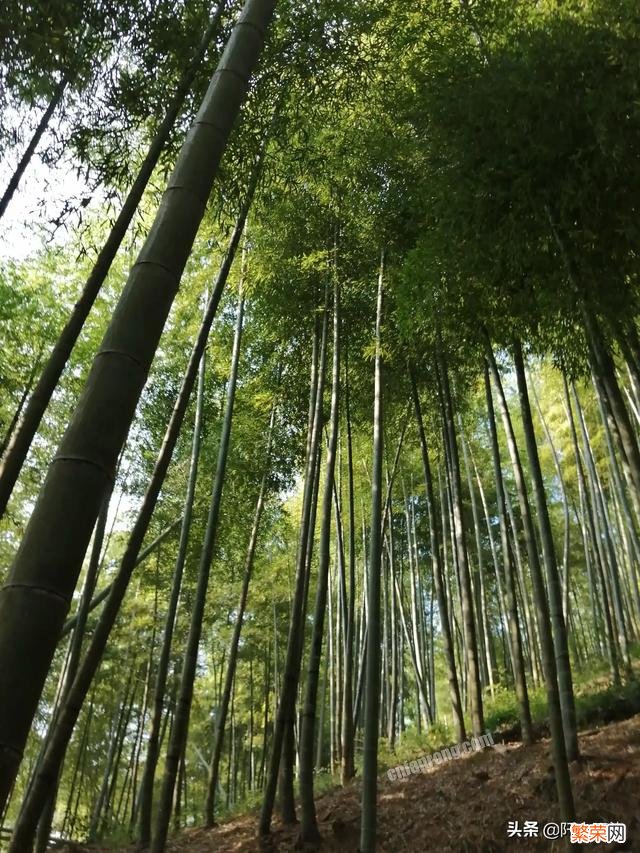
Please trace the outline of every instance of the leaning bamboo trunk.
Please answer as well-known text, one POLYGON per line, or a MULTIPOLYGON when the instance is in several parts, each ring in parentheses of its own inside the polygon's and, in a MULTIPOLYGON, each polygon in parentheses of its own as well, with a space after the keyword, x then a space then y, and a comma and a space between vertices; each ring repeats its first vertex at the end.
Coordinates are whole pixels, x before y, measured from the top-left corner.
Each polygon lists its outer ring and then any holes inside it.
POLYGON ((492 641, 487 622, 487 610, 484 591, 484 563, 477 501, 473 484, 469 459, 469 448, 463 432, 462 417, 458 411, 458 425, 463 454, 463 460, 471 506, 477 559, 477 564, 473 576, 474 605, 476 609, 476 633, 478 638, 481 673, 484 679, 483 686, 489 685, 492 697, 494 696, 494 659, 492 649, 492 641))
POLYGON ((518 340, 514 344, 514 360, 520 403, 521 415, 537 513, 547 583, 549 608, 552 625, 557 672, 563 718, 563 726, 568 758, 574 761, 578 756, 577 726, 571 669, 565 620, 563 615, 561 582, 559 575, 551 526, 528 394, 522 350, 518 340))
POLYGON ((613 673, 617 673, 617 662, 619 658, 627 677, 631 676, 631 668, 623 615, 616 554, 611 539, 610 526, 602 495, 600 479, 595 464, 592 451, 590 438, 582 409, 574 385, 573 389, 578 419, 583 442, 587 478, 589 485, 588 491, 592 512, 595 535, 593 541, 597 543, 599 554, 598 567, 602 590, 602 608, 604 613, 607 636, 611 632, 610 644, 612 653, 611 658, 616 662, 613 673), (615 628, 617 628, 618 645, 616 647, 615 628), (613 614, 610 608, 610 601, 613 606, 613 614), (607 578, 611 581, 607 585, 607 578))
POLYGON ((570 523, 569 500, 562 472, 559 456, 548 425, 543 413, 534 384, 530 380, 529 385, 532 392, 535 406, 550 450, 562 496, 563 516, 563 546, 562 569, 562 589, 563 613, 566 621, 569 617, 569 598, 570 578, 569 573, 570 567, 569 563, 570 547, 570 523))
POLYGON ((133 571, 137 564, 143 540, 147 530, 175 448, 213 320, 233 262, 260 169, 259 161, 255 168, 248 196, 233 233, 228 250, 214 286, 174 407, 140 510, 125 551, 88 649, 57 722, 56 728, 49 743, 35 782, 26 799, 23 808, 25 815, 25 833, 20 850, 25 848, 35 830, 36 824, 51 787, 57 777, 73 729, 102 657, 112 628, 115 622, 133 571))
POLYGON ((4 214, 11 200, 18 187, 23 175, 29 164, 43 135, 46 130, 55 111, 62 100, 70 80, 70 72, 66 72, 55 87, 50 100, 16 168, 11 177, 7 187, 0 200, 0 219, 4 214))
POLYGON ((197 393, 190 462, 177 555, 175 560, 171 588, 164 625, 162 641, 155 679, 150 731, 148 739, 143 776, 141 781, 139 798, 140 812, 138 831, 138 843, 147 846, 151 837, 151 814, 154 782, 159 750, 159 741, 174 629, 188 547, 197 478, 202 432, 202 424, 206 366, 206 352, 200 362, 197 393))
MULTIPOLYGON (((313 471, 311 485, 311 504, 308 522, 309 535, 307 539, 304 561, 303 588, 300 606, 302 628, 299 632, 297 644, 289 665, 285 665, 285 678, 288 671, 292 684, 295 680, 296 690, 289 693, 289 699, 284 708, 284 725, 278 786, 280 814, 282 822, 286 824, 297 824, 294 783, 295 779, 295 768, 298 761, 298 754, 296 742, 296 735, 300 728, 296 713, 297 690, 301 672, 305 634, 304 627, 306 623, 311 567, 314 545, 314 534, 316 522, 320 477, 320 464, 321 458, 320 447, 318 443, 313 461, 313 471)), ((324 334, 323 339, 323 354, 326 350, 324 334)), ((322 360, 322 369, 324 372, 324 360, 322 360)))
MULTIPOLYGON (((97 799, 94 802, 87 834, 88 840, 93 842, 98 836, 99 828, 102 822, 102 815, 106 808, 110 789, 110 781, 115 764, 121 736, 126 728, 127 710, 132 693, 136 688, 132 684, 134 677, 133 670, 130 670, 126 685, 117 705, 110 731, 109 740, 109 746, 107 754, 101 783, 97 799)), ((16 853, 24 848, 16 847, 16 853)))
POLYGON ((460 598, 464 632, 465 661, 467 670, 471 722, 474 735, 479 738, 484 732, 484 722, 478 650, 476 637, 472 589, 465 538, 463 515, 460 467, 450 386, 447 366, 442 358, 439 358, 439 369, 442 392, 443 415, 445 438, 448 443, 453 527, 459 576, 460 598))
POLYGON ((347 611, 343 700, 341 732, 342 746, 342 785, 346 784, 355 774, 354 751, 353 698, 353 660, 355 621, 355 601, 356 591, 355 568, 356 559, 355 550, 355 522, 354 489, 353 454, 349 386, 348 345, 345 349, 345 413, 347 437, 348 501, 349 511, 348 561, 349 569, 349 585, 347 611))
MULTIPOLYGON (((300 544, 307 528, 312 532, 306 539, 304 558, 299 551, 298 560, 302 559, 303 573, 296 577, 296 592, 294 596, 294 609, 301 612, 301 623, 304 624, 308 591, 308 575, 313 547, 313 532, 315 525, 319 471, 319 459, 318 446, 313 444, 313 425, 317 408, 318 394, 322 395, 322 390, 319 386, 321 372, 323 384, 326 355, 327 313, 325 304, 319 358, 318 354, 319 324, 316 316, 312 351, 311 390, 305 460, 311 465, 309 487, 305 476, 305 489, 311 488, 311 503, 307 516, 303 497, 303 517, 307 521, 300 525, 300 544), (315 446, 313 461, 309 456, 315 446), (298 577, 301 584, 298 588, 298 577)), ((275 749, 272 753, 263 807, 266 808, 271 788, 271 771, 274 766, 276 775, 280 769, 279 786, 280 812, 284 823, 292 824, 297 823, 294 788, 295 737, 294 726, 295 697, 288 702, 289 707, 283 715, 282 747, 278 750, 277 767, 275 749)), ((285 683, 288 673, 291 680, 298 681, 301 663, 303 631, 295 656, 285 661, 285 683)), ((279 719, 276 714, 274 733, 274 744, 279 736, 279 719)), ((294 630, 294 619, 290 625, 290 638, 294 630)))
POLYGON ((158 128, 133 184, 115 221, 70 316, 58 338, 24 410, 24 414, 13 434, 0 464, 0 517, 3 514, 34 437, 69 357, 118 251, 189 90, 218 27, 226 2, 222 0, 206 31, 194 56, 182 75, 164 118, 158 128))
POLYGON ((69 605, 95 520, 107 489, 114 478, 116 461, 125 441, 163 329, 204 212, 229 134, 246 96, 250 75, 258 60, 276 0, 249 0, 230 38, 195 121, 187 137, 149 235, 128 280, 91 371, 83 393, 47 475, 7 581, 0 594, 0 810, 4 805, 22 758, 22 752, 69 605), (25 679, 23 660, 30 660, 30 672, 25 679))
POLYGON ((594 650, 595 654, 601 654, 606 650, 610 662, 612 680, 619 684, 619 673, 612 634, 607 629, 604 646, 601 638, 603 634, 600 603, 597 593, 596 571, 594 573, 594 563, 600 559, 595 548, 592 553, 591 543, 596 542, 595 526, 577 436, 567 377, 563 371, 563 385, 565 409, 571 437, 577 477, 579 501, 579 517, 590 599, 592 623, 592 636, 594 640, 594 650))
MULTIPOLYGON (((182 522, 182 517, 168 527, 154 540, 140 552, 136 560, 136 566, 142 562, 165 541, 182 522)), ((92 599, 88 606, 87 615, 95 609, 107 598, 111 590, 112 584, 109 583, 97 594, 92 599)), ((74 629, 78 622, 79 612, 66 621, 59 639, 63 638, 74 629)))
POLYGON ((325 475, 319 545, 316 595, 311 643, 308 664, 300 742, 300 782, 301 826, 300 839, 304 842, 318 841, 320 837, 318 829, 315 809, 313 776, 314 770, 313 747, 314 743, 316 711, 329 576, 331 515, 338 433, 340 365, 340 335, 339 290, 336 282, 334 297, 334 322, 332 387, 329 441, 325 463, 325 475))
POLYGON ((489 431, 495 478, 497 508, 499 521, 506 593, 506 604, 511 655, 515 689, 518 705, 522 737, 523 742, 528 745, 533 742, 533 733, 525 670, 516 593, 516 585, 514 563, 507 523, 507 515, 505 493, 498 438, 488 365, 485 360, 484 375, 489 431))
MULTIPOLYGON (((62 704, 74 680, 79 664, 89 610, 91 597, 96 583, 101 563, 102 546, 103 546, 109 506, 110 494, 105 500, 96 524, 89 563, 87 570, 78 611, 78 618, 70 644, 69 653, 64 674, 64 684, 62 688, 59 703, 62 704)), ((58 787, 58 782, 52 786, 47 804, 42 813, 37 830, 36 847, 36 853, 44 853, 48 845, 55 810, 58 787)), ((56 713, 55 711, 49 728, 54 729, 56 713)), ((21 821, 19 816, 17 824, 21 821)))
POLYGON ((39 349, 17 406, 8 424, 4 437, 0 443, 0 459, 2 459, 17 426, 20 421, 26 403, 35 382, 41 362, 44 347, 43 343, 39 349))
POLYGON ((465 726, 456 667, 455 654, 444 581, 440 540, 436 517, 436 507, 432 475, 419 397, 414 372, 410 370, 411 387, 419 438, 429 516, 430 545, 432 568, 439 611, 447 675, 454 727, 457 742, 462 743, 466 738, 465 726))
POLYGON ((286 739, 290 737, 294 720, 296 695, 298 686, 307 590, 307 559, 313 537, 314 497, 318 451, 322 422, 322 403, 324 390, 327 328, 327 311, 325 303, 319 362, 316 382, 312 381, 310 399, 310 412, 311 436, 307 443, 307 453, 296 570, 295 584, 283 675, 272 740, 272 745, 259 823, 259 835, 264 836, 269 835, 281 764, 287 766, 287 774, 291 775, 288 765, 293 763, 293 749, 285 751, 286 739))
MULTIPOLYGON (((188 637, 184 655, 176 710, 167 751, 156 825, 151 846, 152 853, 162 853, 165 847, 179 766, 185 750, 197 664, 198 649, 200 641, 212 560, 216 541, 230 442, 237 382, 244 314, 244 300, 241 295, 238 308, 227 392, 226 403, 206 528, 201 550, 196 591, 193 603, 188 637)), ((177 797, 181 794, 178 787, 177 797)))
POLYGON ((362 783, 360 842, 360 853, 374 853, 376 847, 378 746, 380 675, 380 599, 382 548, 382 500, 383 428, 383 403, 381 337, 384 266, 384 252, 381 257, 378 285, 375 340, 376 344, 374 376, 373 442, 371 516, 367 601, 366 675, 362 783))
POLYGON ((530 571, 536 608, 548 709, 549 724, 551 736, 551 746, 559 805, 562 818, 566 821, 572 820, 574 815, 574 804, 568 762, 555 656, 549 609, 544 582, 533 531, 532 518, 524 479, 524 475, 510 415, 492 347, 487 335, 486 352, 492 378, 495 385, 509 453, 515 478, 526 540, 530 571))
POLYGON ((75 763, 62 825, 60 833, 62 837, 74 837, 74 829, 77 818, 79 799, 81 793, 89 739, 94 704, 92 699, 89 703, 78 745, 75 763))
MULTIPOLYGON (((397 714, 399 687, 398 683, 399 677, 399 670, 402 671, 402 661, 398 657, 398 620, 397 616, 398 604, 398 599, 392 579, 396 576, 396 569, 394 563, 395 547, 393 533, 393 525, 390 523, 388 538, 389 543, 388 554, 389 599, 390 617, 390 626, 391 646, 390 650, 391 662, 389 716, 387 722, 387 736, 390 749, 395 749, 397 722, 397 714)), ((385 584, 387 581, 387 575, 385 575, 385 584)))
POLYGON ((585 328, 590 349, 590 359, 598 393, 608 412, 613 434, 619 449, 621 462, 636 512, 640 516, 640 452, 637 436, 634 430, 617 380, 614 361, 608 346, 604 339, 597 320, 587 307, 582 305, 582 311, 585 328))
MULTIPOLYGON (((227 714, 235 677, 240 639, 258 540, 259 529, 264 507, 270 469, 271 449, 276 410, 275 403, 272 408, 268 432, 265 468, 260 487, 245 562, 242 588, 230 647, 224 688, 219 702, 216 716, 214 745, 210 765, 205 808, 205 820, 208 827, 215 826, 215 803, 219 774, 219 765, 221 760, 227 714)), ((251 719, 253 719, 253 703, 251 703, 251 719)))

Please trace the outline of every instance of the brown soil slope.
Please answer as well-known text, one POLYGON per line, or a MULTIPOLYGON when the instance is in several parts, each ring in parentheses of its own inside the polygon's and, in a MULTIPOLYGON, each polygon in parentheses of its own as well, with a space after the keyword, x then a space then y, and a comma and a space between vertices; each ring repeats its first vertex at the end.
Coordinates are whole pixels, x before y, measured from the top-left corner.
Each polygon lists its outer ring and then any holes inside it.
MULTIPOLYGON (((379 788, 379 848, 382 853, 420 853, 424 851, 464 851, 482 853, 505 851, 560 850, 560 844, 541 838, 507 838, 507 821, 538 821, 541 832, 543 824, 559 820, 548 742, 543 740, 529 750, 516 743, 470 755, 394 783, 382 775, 379 788)), ((586 823, 620 822, 627 823, 626 845, 583 844, 570 847, 576 850, 640 850, 640 715, 624 721, 580 734, 582 757, 572 768, 578 821, 586 823)), ((269 843, 261 848, 256 837, 256 815, 245 815, 213 830, 193 829, 176 838, 166 849, 175 853, 246 853, 263 849, 284 851, 295 849, 297 830, 276 823, 269 843)), ((329 793, 317 799, 317 810, 324 842, 322 849, 330 851, 357 851, 358 845, 359 811, 359 786, 355 784, 329 793)))

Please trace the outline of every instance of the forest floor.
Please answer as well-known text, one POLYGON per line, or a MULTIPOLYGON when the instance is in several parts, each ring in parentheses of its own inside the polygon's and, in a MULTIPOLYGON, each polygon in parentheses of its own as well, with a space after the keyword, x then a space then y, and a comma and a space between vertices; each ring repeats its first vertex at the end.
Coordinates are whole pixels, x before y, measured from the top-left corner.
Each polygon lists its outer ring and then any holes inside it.
MULTIPOLYGON (((385 772, 379 779, 379 849, 381 853, 444 851, 488 853, 506 851, 561 850, 561 844, 542 838, 543 825, 560 820, 548 740, 542 739, 529 749, 513 742, 468 755, 398 781, 391 781, 385 772), (525 821, 537 821, 540 838, 507 837, 508 821, 519 821, 521 829, 525 821)), ((580 732, 581 759, 571 765, 577 818, 582 823, 621 822, 627 825, 627 844, 585 844, 576 849, 640 851, 640 713, 624 721, 580 732)), ((245 853, 262 850, 283 851, 295 849, 298 829, 275 823, 268 844, 260 845, 256 837, 257 815, 253 813, 237 817, 212 830, 191 829, 176 837, 166 848, 173 853, 245 853)), ((359 783, 355 783, 317 797, 317 812, 325 851, 357 851, 359 830, 359 783)), ((130 853, 134 848, 121 848, 119 853, 130 853)), ((108 853, 93 847, 90 853, 108 853)))

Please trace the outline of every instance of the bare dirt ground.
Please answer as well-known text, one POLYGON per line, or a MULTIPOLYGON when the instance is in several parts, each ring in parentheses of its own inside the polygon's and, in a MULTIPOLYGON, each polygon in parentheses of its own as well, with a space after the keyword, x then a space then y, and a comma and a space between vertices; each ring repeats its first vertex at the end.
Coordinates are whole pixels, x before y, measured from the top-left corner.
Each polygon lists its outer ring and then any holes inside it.
MULTIPOLYGON (((507 838, 507 821, 538 821, 540 827, 551 821, 560 822, 548 741, 544 739, 529 749, 516 743, 471 754, 409 778, 393 782, 384 774, 379 780, 379 853, 420 853, 424 851, 479 853, 522 851, 561 850, 561 844, 540 838, 507 838)), ((571 766, 578 821, 586 823, 623 822, 627 827, 627 844, 584 844, 571 849, 640 851, 640 714, 629 719, 601 728, 580 733, 581 759, 571 766)), ((257 815, 247 814, 211 830, 193 829, 175 838, 166 849, 172 853, 246 853, 263 850, 284 851, 296 849, 297 827, 284 827, 276 821, 269 841, 261 846, 256 837, 257 815)), ((357 851, 359 831, 359 784, 355 783, 317 798, 317 810, 323 841, 322 849, 329 851, 357 851)), ((107 853, 92 847, 91 853, 107 853)))

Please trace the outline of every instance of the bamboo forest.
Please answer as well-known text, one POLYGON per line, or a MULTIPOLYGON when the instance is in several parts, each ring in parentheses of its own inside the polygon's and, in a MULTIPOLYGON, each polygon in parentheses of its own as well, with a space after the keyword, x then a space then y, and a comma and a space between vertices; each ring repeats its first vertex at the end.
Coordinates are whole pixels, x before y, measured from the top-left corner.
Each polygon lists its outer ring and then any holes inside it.
POLYGON ((11 853, 138 851, 441 851, 640 850, 640 6, 628 0, 0 0, 0 848, 11 853))

